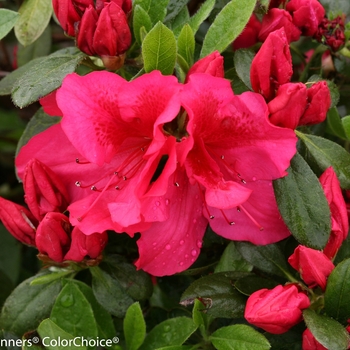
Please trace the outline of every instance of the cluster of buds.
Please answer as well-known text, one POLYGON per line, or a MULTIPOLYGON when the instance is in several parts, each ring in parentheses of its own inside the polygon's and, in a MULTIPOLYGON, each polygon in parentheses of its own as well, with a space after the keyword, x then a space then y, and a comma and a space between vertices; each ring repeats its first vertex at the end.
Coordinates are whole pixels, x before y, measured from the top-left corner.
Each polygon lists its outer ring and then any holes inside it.
MULTIPOLYGON (((307 287, 297 284, 299 283, 288 284, 284 286, 280 285, 271 290, 265 289, 259 290, 251 294, 246 305, 245 314, 247 321, 273 334, 280 334, 287 331, 302 320, 302 310, 308 308, 311 304, 307 294, 307 289, 319 288, 324 292, 326 289, 328 277, 335 267, 332 261, 341 245, 347 236, 349 227, 346 205, 341 191, 340 184, 333 169, 330 166, 321 176, 319 180, 323 189, 330 208, 332 225, 330 237, 323 251, 316 250, 305 246, 299 245, 288 259, 290 265, 299 272, 301 278, 307 287)), ((325 349, 313 336, 310 330, 306 329, 303 334, 303 350, 325 349)))
POLYGON ((50 264, 61 263, 68 260, 78 262, 84 261, 88 264, 94 264, 94 260, 98 259, 107 242, 107 233, 94 233, 90 235, 85 235, 77 227, 72 227, 67 216, 64 213, 70 201, 66 188, 57 175, 49 168, 37 160, 33 159, 27 164, 23 180, 25 195, 25 199, 28 209, 25 207, 0 197, 0 219, 11 234, 18 240, 27 245, 36 247, 39 251, 39 258, 45 262, 50 264))
POLYGON ((125 54, 131 43, 131 33, 128 24, 128 14, 130 13, 132 4, 130 0, 97 0, 95 4, 93 0, 53 0, 53 8, 59 22, 64 30, 68 35, 76 38, 76 44, 80 50, 89 55, 94 56, 100 56, 106 68, 113 70, 120 68, 124 64, 125 54))

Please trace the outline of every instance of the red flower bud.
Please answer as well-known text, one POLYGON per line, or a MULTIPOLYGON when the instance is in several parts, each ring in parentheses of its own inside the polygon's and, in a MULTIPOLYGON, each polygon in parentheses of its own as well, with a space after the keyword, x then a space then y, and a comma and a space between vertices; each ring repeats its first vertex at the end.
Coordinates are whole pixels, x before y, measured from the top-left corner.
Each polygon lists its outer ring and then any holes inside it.
POLYGON ((324 346, 317 341, 309 329, 307 329, 303 332, 302 339, 302 350, 328 350, 324 346))
POLYGON ((331 212, 332 224, 332 228, 331 232, 330 237, 323 251, 325 255, 331 259, 335 256, 341 245, 348 235, 349 225, 346 204, 342 194, 339 181, 332 167, 329 167, 321 176, 319 179, 330 207, 331 212))
POLYGON ((291 15, 283 9, 274 8, 269 10, 267 14, 263 17, 261 29, 259 33, 259 41, 265 41, 268 35, 272 32, 281 28, 284 28, 288 42, 296 41, 300 39, 301 31, 293 24, 291 15))
POLYGON ((293 73, 291 56, 288 42, 286 37, 284 27, 269 34, 267 38, 254 58, 252 62, 250 76, 253 90, 263 95, 268 102, 274 97, 279 86, 289 82, 293 73))
POLYGON ((0 197, 0 219, 6 228, 16 239, 25 244, 35 246, 35 226, 37 225, 37 221, 34 217, 29 210, 22 206, 0 197))
POLYGON ((65 254, 68 250, 70 246, 70 240, 69 235, 71 228, 68 218, 64 214, 53 212, 49 212, 45 216, 38 226, 36 235, 35 240, 36 245, 40 253, 48 255, 49 258, 57 262, 62 262, 65 254))
POLYGON ((86 235, 80 231, 76 226, 72 231, 71 238, 71 245, 69 250, 65 256, 64 255, 64 260, 70 260, 78 262, 82 261, 86 257, 94 259, 100 255, 104 248, 107 242, 108 237, 106 232, 98 233, 94 233, 90 235, 86 235))
POLYGON ((294 285, 287 285, 285 286, 279 285, 272 289, 273 290, 263 289, 259 290, 250 295, 247 301, 244 316, 249 323, 261 328, 270 333, 275 334, 281 334, 287 331, 302 320, 302 310, 310 306, 310 302, 307 296, 303 293, 299 292, 297 287, 294 285))
POLYGON ((327 282, 327 278, 334 268, 334 266, 330 259, 322 252, 318 250, 313 249, 300 245, 294 250, 294 253, 289 257, 288 261, 293 268, 297 270, 300 274, 305 283, 311 288, 318 286, 325 290, 327 282))
POLYGON ((301 30, 303 35, 308 36, 313 36, 317 31, 318 27, 322 20, 325 15, 325 11, 321 3, 317 0, 290 0, 286 6, 286 10, 290 12, 293 18, 293 23, 301 30))
POLYGON ((186 77, 185 83, 187 82, 190 75, 196 73, 204 73, 209 74, 216 77, 220 77, 223 78, 224 76, 224 60, 223 58, 218 51, 214 51, 214 52, 207 56, 197 61, 190 69, 186 77))
POLYGON ((307 98, 308 102, 304 113, 300 119, 299 125, 307 125, 316 124, 321 122, 325 120, 328 111, 331 105, 331 98, 329 89, 325 81, 321 81, 312 85, 307 91, 307 98))
POLYGON ((37 220, 39 221, 49 212, 62 212, 66 210, 69 202, 69 196, 65 186, 57 175, 49 168, 39 161, 33 158, 26 166, 23 178, 25 196, 25 200, 30 210, 37 220))
POLYGON ((305 85, 301 83, 288 83, 280 86, 278 90, 275 98, 271 100, 268 104, 270 115, 270 121, 273 125, 294 129, 299 125, 299 120, 305 109, 307 101, 307 90, 305 85))
POLYGON ((236 50, 243 48, 247 48, 252 46, 258 42, 259 42, 259 38, 258 37, 261 27, 261 23, 258 19, 256 15, 253 13, 248 22, 246 26, 239 36, 234 40, 233 45, 233 49, 236 50))

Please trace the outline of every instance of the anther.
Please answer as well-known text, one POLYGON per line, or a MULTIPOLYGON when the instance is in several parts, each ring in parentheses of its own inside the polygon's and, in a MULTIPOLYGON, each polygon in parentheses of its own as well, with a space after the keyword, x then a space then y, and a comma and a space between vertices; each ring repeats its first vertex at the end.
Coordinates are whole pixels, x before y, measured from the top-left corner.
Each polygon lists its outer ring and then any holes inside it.
POLYGON ((235 225, 235 221, 234 223, 233 221, 229 223, 231 226, 235 225))
POLYGON ((179 187, 180 186, 178 182, 176 182, 175 181, 174 186, 179 187))
POLYGON ((80 187, 81 185, 80 181, 76 181, 75 184, 77 187, 80 187))
POLYGON ((210 219, 214 219, 216 217, 214 215, 210 215, 209 217, 210 219))
POLYGON ((96 186, 92 186, 91 189, 92 191, 96 191, 97 190, 96 186))
POLYGON ((244 184, 246 184, 246 181, 243 179, 241 179, 241 182, 244 184))

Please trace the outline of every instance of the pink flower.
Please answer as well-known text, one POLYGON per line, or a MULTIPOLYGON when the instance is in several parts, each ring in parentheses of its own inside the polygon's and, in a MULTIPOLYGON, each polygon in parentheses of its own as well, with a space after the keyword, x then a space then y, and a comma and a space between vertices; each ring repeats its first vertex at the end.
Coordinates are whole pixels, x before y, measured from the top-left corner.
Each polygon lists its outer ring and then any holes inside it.
POLYGON ((317 31, 318 27, 322 20, 325 15, 325 11, 321 3, 317 0, 290 0, 286 6, 286 10, 290 12, 293 18, 293 23, 301 30, 303 35, 308 36, 313 36, 317 31))
POLYGON ((333 259, 340 247, 342 243, 346 238, 348 234, 349 226, 346 204, 342 195, 339 181, 332 167, 330 167, 321 175, 320 180, 322 186, 326 197, 330 207, 331 212, 332 228, 329 240, 323 251, 325 255, 332 259, 333 259))
POLYGON ((250 18, 246 26, 239 36, 234 40, 233 45, 233 49, 236 50, 250 47, 259 42, 259 38, 258 37, 261 27, 261 23, 258 19, 256 15, 253 13, 250 18))
POLYGON ((252 62, 250 76, 253 90, 263 95, 266 100, 269 101, 274 98, 279 87, 281 85, 289 82, 293 73, 292 66, 291 55, 289 49, 289 47, 284 28, 282 28, 269 34, 267 38, 254 58, 252 62))
POLYGON ((276 97, 269 102, 268 106, 270 114, 270 122, 277 126, 286 127, 291 129, 295 129, 299 124, 300 117, 301 117, 305 110, 307 101, 307 90, 305 85, 301 83, 287 83, 280 86, 277 91, 276 97))
POLYGON ((305 111, 301 117, 298 125, 308 125, 320 123, 325 120, 328 111, 331 105, 331 98, 329 89, 325 81, 319 81, 311 86, 307 91, 307 103, 305 111))
POLYGON ((317 341, 309 329, 307 329, 303 332, 302 339, 302 350, 328 350, 324 346, 317 341))
POLYGON ((299 292, 295 285, 287 285, 285 286, 279 285, 272 290, 262 289, 257 291, 250 295, 247 301, 244 316, 248 322, 263 329, 267 332, 274 334, 281 334, 287 332, 292 327, 302 320, 302 310, 307 308, 310 306, 310 302, 307 296, 303 293, 299 292))
POLYGON ((327 282, 327 278, 334 268, 334 266, 330 259, 321 251, 312 249, 301 245, 299 245, 295 250, 293 254, 289 257, 288 261, 293 268, 297 270, 300 274, 305 283, 311 288, 318 286, 325 290, 327 282))
POLYGON ((299 40, 301 32, 293 23, 291 15, 283 9, 273 8, 268 11, 268 13, 263 16, 262 24, 261 25, 261 29, 259 33, 259 41, 265 41, 268 35, 272 32, 281 28, 284 28, 287 39, 289 43, 295 41, 299 40))
POLYGON ((197 61, 189 70, 186 77, 185 84, 188 80, 190 75, 196 73, 205 73, 214 76, 223 78, 224 76, 224 58, 220 54, 218 51, 214 51, 214 52, 207 56, 197 61))

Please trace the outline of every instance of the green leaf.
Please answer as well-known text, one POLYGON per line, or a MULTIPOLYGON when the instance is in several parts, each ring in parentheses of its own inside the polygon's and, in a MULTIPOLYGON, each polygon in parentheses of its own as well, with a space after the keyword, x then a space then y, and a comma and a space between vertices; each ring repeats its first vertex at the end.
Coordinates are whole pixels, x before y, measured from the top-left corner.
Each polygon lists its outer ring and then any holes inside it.
POLYGON ((237 249, 233 241, 228 244, 228 245, 222 255, 218 264, 215 269, 215 272, 236 271, 240 271, 249 272, 254 268, 251 264, 244 259, 237 249))
POLYGON ((75 272, 69 270, 67 271, 62 271, 52 272, 38 277, 31 281, 30 285, 35 285, 46 284, 52 282, 56 280, 67 276, 75 272))
POLYGON ((88 301, 84 295, 74 283, 68 280, 58 296, 51 312, 50 319, 66 332, 74 336, 79 337, 81 336, 85 338, 96 339, 98 335, 97 326, 93 311, 88 301))
POLYGON ((18 45, 17 56, 17 65, 20 67, 26 64, 32 60, 36 58, 46 56, 50 54, 51 48, 51 27, 47 26, 43 33, 40 36, 40 37, 31 44, 27 46, 24 46, 20 44, 18 45))
POLYGON ((19 17, 19 13, 6 9, 0 9, 0 40, 6 36, 11 30, 14 26, 19 17))
MULTIPOLYGON (((0 270, 0 283, 1 287, 0 292, 0 308, 1 308, 7 298, 11 293, 11 292, 14 288, 14 284, 8 275, 1 269, 0 270)), ((1 346, 0 348, 1 350, 1 346)))
POLYGON ((190 19, 190 15, 187 7, 184 7, 176 17, 170 23, 166 24, 172 28, 173 28, 173 31, 176 37, 177 36, 179 35, 181 31, 183 26, 188 23, 189 23, 190 19))
POLYGON ((204 312, 214 317, 221 317, 230 318, 243 317, 243 314, 245 307, 246 298, 233 287, 234 281, 241 277, 248 275, 250 273, 240 272, 226 272, 224 273, 217 273, 200 278, 196 280, 185 290, 180 299, 180 304, 186 306, 194 303, 195 299, 197 298, 202 302, 205 307, 204 312))
POLYGON ((251 15, 256 4, 256 0, 246 0, 243 7, 241 1, 237 0, 233 0, 227 4, 217 16, 208 31, 204 39, 203 45, 200 56, 202 58, 217 50, 220 52, 224 51, 243 30, 251 15))
POLYGON ((165 75, 171 75, 173 72, 175 66, 177 50, 176 47, 176 40, 173 32, 160 22, 158 22, 154 28, 148 33, 143 42, 142 49, 142 53, 144 61, 144 67, 146 72, 148 73, 154 70, 159 70, 165 75))
POLYGON ((133 29, 135 38, 138 43, 141 44, 143 40, 142 41, 141 34, 141 29, 143 26, 147 33, 148 32, 152 29, 152 23, 148 13, 139 5, 136 5, 133 10, 133 29))
POLYGON ((94 267, 90 269, 92 276, 92 288, 95 296, 97 300, 108 312, 117 317, 124 317, 127 310, 129 306, 133 303, 133 299, 124 291, 120 284, 118 280, 114 278, 109 274, 98 267, 94 267))
POLYGON ((34 115, 29 122, 26 127, 17 145, 16 156, 22 147, 33 137, 53 125, 58 123, 61 119, 61 118, 49 116, 48 113, 47 115, 41 107, 34 115))
POLYGON ((268 341, 262 334, 255 330, 251 327, 246 325, 234 325, 217 329, 210 337, 211 341, 217 350, 258 350, 267 350, 271 347, 268 341))
POLYGON ((19 284, 8 298, 3 307, 0 317, 0 328, 13 333, 21 337, 26 332, 37 328, 41 320, 48 317, 50 313, 56 297, 59 293, 61 289, 61 282, 57 280, 49 284, 32 286, 29 284, 38 276, 34 276, 19 284))
POLYGON ((189 67, 193 66, 193 61, 195 46, 195 41, 194 34, 191 28, 188 24, 186 24, 181 31, 177 41, 178 54, 186 61, 189 67))
POLYGON ((184 317, 176 317, 164 321, 156 326, 150 331, 140 349, 141 350, 153 350, 164 347, 168 346, 181 345, 194 333, 197 327, 190 318, 184 317))
POLYGON ((325 300, 325 310, 328 315, 334 318, 340 322, 340 323, 347 324, 347 320, 349 319, 350 311, 349 297, 350 293, 350 258, 337 265, 328 278, 324 302, 325 300))
POLYGON ((339 323, 333 319, 322 315, 319 315, 313 311, 309 309, 304 309, 303 314, 304 320, 307 326, 318 342, 328 349, 337 350, 346 350, 348 346, 350 340, 349 335, 345 328, 339 323))
POLYGON ((148 14, 150 18, 153 25, 157 23, 158 21, 162 22, 164 19, 166 15, 166 11, 169 0, 136 0, 132 3, 134 8, 138 5, 144 9, 148 14))
POLYGON ((12 95, 13 102, 19 107, 24 107, 55 90, 61 85, 62 81, 67 74, 72 73, 80 62, 84 57, 84 53, 79 53, 75 55, 63 54, 62 55, 57 52, 42 59, 35 66, 31 66, 31 69, 25 72, 14 84, 12 95))
POLYGON ((82 350, 86 350, 86 346, 82 345, 79 339, 75 336, 66 332, 50 319, 44 319, 40 324, 37 331, 41 338, 45 349, 52 350, 76 350, 77 348, 82 350), (67 341, 68 345, 65 345, 67 341), (58 341, 60 338, 60 342, 58 341))
POLYGON ((308 152, 305 156, 307 161, 316 165, 321 172, 332 166, 338 177, 342 188, 350 189, 350 154, 341 146, 327 139, 317 136, 302 133, 298 131, 295 131, 298 136, 305 146, 308 152))
POLYGON ((127 311, 123 322, 123 326, 126 344, 128 350, 137 350, 142 344, 145 338, 146 334, 146 326, 142 311, 139 303, 137 302, 129 307, 127 311))
POLYGON ((346 134, 347 139, 350 139, 350 116, 346 116, 341 119, 341 120, 344 130, 346 134))
POLYGON ((7 230, 1 222, 0 225, 0 269, 7 274, 7 275, 13 283, 15 286, 19 276, 21 265, 21 250, 22 246, 7 230))
POLYGON ((290 231, 300 244, 319 250, 323 249, 329 238, 331 227, 331 216, 328 203, 321 185, 318 179, 304 159, 297 153, 293 158, 286 177, 274 181, 274 187, 277 203, 282 216, 290 231))
POLYGON ((249 296, 250 295, 256 291, 262 289, 272 289, 278 285, 279 283, 276 281, 264 278, 259 276, 253 275, 254 276, 249 276, 243 277, 237 280, 234 284, 235 288, 240 292, 245 295, 249 296))
POLYGON ((167 7, 166 17, 164 22, 167 22, 173 20, 181 11, 186 6, 189 1, 190 0, 170 0, 167 7))
POLYGON ((329 132, 336 136, 337 136, 342 139, 347 140, 348 138, 344 129, 344 128, 343 124, 336 107, 333 107, 328 111, 327 116, 327 125, 329 132))
POLYGON ((263 246, 259 246, 252 244, 248 242, 236 242, 236 246, 241 255, 250 263, 259 269, 265 272, 274 274, 285 278, 289 270, 289 266, 287 265, 286 260, 282 252, 276 244, 271 244, 263 246))
POLYGON ((51 1, 45 0, 25 0, 21 6, 19 10, 20 16, 19 20, 15 23, 15 34, 18 40, 21 44, 25 46, 29 45, 35 41, 43 32, 48 24, 52 15, 52 6, 51 1))
POLYGON ((249 90, 252 90, 250 79, 250 69, 252 61, 254 57, 254 53, 252 51, 245 49, 241 49, 234 52, 234 64, 237 75, 249 90))
POLYGON ((208 17, 213 9, 215 4, 215 0, 206 0, 201 6, 197 12, 190 18, 189 23, 190 27, 191 27, 194 34, 197 32, 200 26, 208 17))

